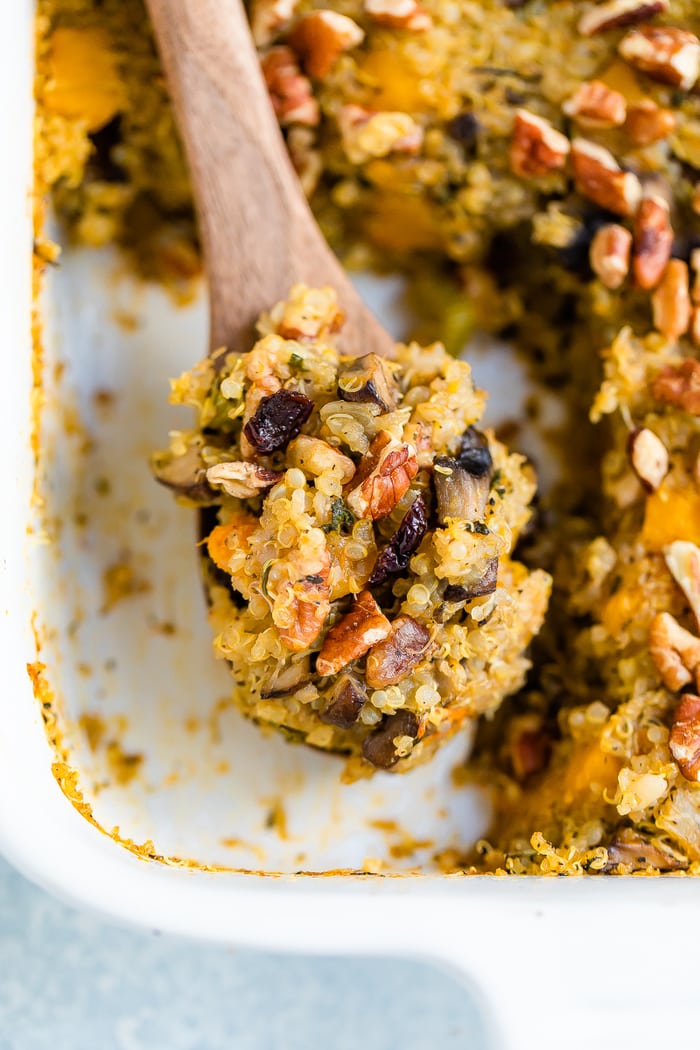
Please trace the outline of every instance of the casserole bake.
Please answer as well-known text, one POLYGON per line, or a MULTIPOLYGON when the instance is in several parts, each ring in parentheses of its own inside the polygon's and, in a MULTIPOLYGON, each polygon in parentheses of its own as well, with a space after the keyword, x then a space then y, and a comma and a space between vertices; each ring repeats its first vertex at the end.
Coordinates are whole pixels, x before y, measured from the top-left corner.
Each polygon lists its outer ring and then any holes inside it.
MULTIPOLYGON (((4 490, 15 513, 2 516, 3 651, 7 670, 2 702, 0 839, 5 852, 29 875, 62 894, 125 920, 192 935, 285 950, 423 954, 459 966, 489 1000, 494 1031, 522 1050, 529 1045, 590 1045, 590 1009, 611 1046, 629 1039, 650 1046, 667 1037, 670 1007, 675 1029, 692 1031, 696 995, 690 968, 665 965, 649 947, 650 916, 670 958, 682 959, 698 918, 693 880, 516 880, 408 875, 398 879, 332 873, 350 854, 363 857, 382 849, 383 830, 349 824, 328 843, 335 800, 322 791, 338 775, 325 758, 303 757, 307 790, 299 786, 295 754, 226 723, 231 713, 219 712, 219 728, 243 790, 232 792, 230 772, 210 770, 212 725, 200 745, 186 704, 193 696, 226 694, 225 676, 205 680, 192 654, 208 649, 200 608, 191 613, 197 585, 194 571, 177 585, 167 566, 190 564, 191 544, 148 483, 145 459, 165 423, 150 416, 161 398, 163 375, 190 363, 192 347, 201 336, 201 306, 174 318, 166 296, 115 277, 115 258, 76 255, 64 263, 60 299, 48 300, 46 403, 43 414, 45 446, 52 450, 49 514, 33 505, 29 252, 30 9, 16 4, 3 43, 3 89, 19 100, 5 131, 16 161, 3 172, 3 223, 13 255, 4 270, 2 321, 11 396, 2 417, 4 490), (88 746, 75 750, 99 824, 118 827, 128 850, 98 832, 57 787, 50 763, 55 762, 24 667, 28 662, 39 682, 58 690, 74 724, 105 700, 125 704, 130 717, 125 734, 108 724, 103 757, 92 765, 88 746), (234 816, 243 837, 250 831, 263 838, 267 863, 257 864, 245 844, 222 845, 220 828, 234 816), (618 952, 614 981, 598 964, 599 939, 590 932, 595 921, 606 923, 618 952), (281 840, 275 794, 295 792, 299 806, 281 840), (251 873, 205 870, 176 859, 189 856, 212 868, 225 866, 226 851, 251 873), (325 878, 264 875, 300 867, 328 873, 325 878), (62 522, 50 545, 36 525, 51 526, 51 512, 62 522), (30 628, 33 613, 41 647, 38 660, 30 628), (69 411, 76 390, 85 420, 69 411), (166 865, 144 864, 141 857, 161 854, 166 865), (163 345, 163 359, 146 355, 145 349, 163 345), (138 763, 142 741, 155 747, 138 763), (106 466, 113 484, 117 492, 105 492, 106 466), (146 766, 153 782, 138 785, 146 766), (170 608, 180 612, 171 632, 170 608), (189 769, 176 765, 187 754, 189 769)), ((450 798, 449 759, 442 786, 435 768, 411 789, 412 817, 418 791, 450 798)), ((444 837, 466 836, 472 801, 463 793, 444 837)), ((368 810, 375 788, 354 785, 353 807, 368 810)), ((61 764, 54 770, 73 803, 86 807, 61 764)), ((482 831, 474 806, 471 838, 482 831)), ((390 818, 402 824, 401 797, 390 818)), ((56 698, 38 691, 47 706, 56 698)))

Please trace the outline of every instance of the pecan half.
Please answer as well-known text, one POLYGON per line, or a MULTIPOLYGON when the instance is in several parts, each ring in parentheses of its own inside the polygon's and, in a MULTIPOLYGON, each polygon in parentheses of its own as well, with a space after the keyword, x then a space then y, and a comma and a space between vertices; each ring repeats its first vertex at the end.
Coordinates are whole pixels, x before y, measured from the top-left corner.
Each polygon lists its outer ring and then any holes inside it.
POLYGON ((369 651, 366 663, 366 681, 370 687, 378 689, 401 682, 431 651, 431 633, 426 627, 407 615, 396 617, 391 626, 391 633, 369 651))
POLYGON ((432 20, 429 14, 414 0, 364 0, 364 10, 374 21, 381 25, 413 31, 423 31, 432 27, 432 20))
POLYGON ((346 496, 346 503, 356 517, 374 520, 388 516, 407 491, 418 470, 418 465, 415 450, 411 445, 399 442, 387 431, 380 431, 371 443, 368 453, 358 470, 359 483, 346 496))
POLYGON ((635 218, 634 229, 633 272, 637 283, 643 290, 650 290, 659 283, 670 258, 673 240, 673 232, 670 222, 669 204, 659 196, 643 197, 635 218))
POLYGON ((671 341, 675 341, 689 329, 691 311, 688 266, 682 259, 671 259, 668 263, 661 280, 652 296, 653 319, 655 328, 671 341))
POLYGON ((669 5, 669 0, 605 0, 584 13, 578 22, 578 29, 581 34, 588 36, 596 33, 639 23, 650 19, 659 13, 666 11, 669 5))
POLYGON ((700 782, 700 697, 686 692, 681 698, 674 714, 669 741, 669 747, 681 773, 685 779, 694 782, 700 782))
POLYGON ((306 72, 314 78, 323 79, 329 74, 340 54, 359 45, 364 38, 364 32, 357 23, 347 16, 331 10, 316 10, 305 15, 300 19, 289 37, 289 44, 299 56, 306 72))
POLYGON ((578 138, 573 141, 571 149, 572 164, 576 188, 581 194, 600 206, 618 215, 627 216, 634 214, 641 198, 641 185, 636 175, 622 170, 612 154, 606 149, 585 139, 578 138))
POLYGON ((605 287, 612 290, 621 286, 628 274, 632 244, 632 234, 624 227, 618 224, 610 223, 599 228, 594 235, 590 245, 589 258, 591 268, 605 287))
POLYGON ((280 124, 285 127, 294 123, 314 126, 319 123, 320 115, 318 104, 312 93, 310 81, 301 72, 293 52, 289 47, 279 46, 271 49, 261 60, 261 66, 272 104, 280 124))
POLYGON ((510 151, 510 162, 513 172, 520 177, 542 176, 556 170, 564 168, 570 149, 569 140, 546 120, 524 109, 520 109, 516 112, 510 151))
POLYGON ((364 758, 377 768, 387 769, 395 765, 400 756, 397 751, 395 742, 402 737, 416 738, 419 726, 418 719, 413 712, 406 710, 399 710, 394 715, 387 717, 380 727, 364 739, 362 750, 364 758))
POLYGON ((318 656, 316 668, 319 675, 323 677, 335 674, 348 664, 362 656, 374 645, 387 637, 391 630, 391 624, 383 614, 370 592, 366 590, 358 595, 350 611, 336 624, 329 630, 318 656))
POLYGON ((649 631, 649 648, 651 657, 664 684, 671 691, 678 691, 692 682, 694 678, 700 678, 700 638, 683 628, 673 616, 664 612, 656 615, 651 623, 649 631))
POLYGON ((582 83, 574 95, 562 104, 562 111, 581 125, 596 128, 606 128, 620 126, 625 123, 627 112, 627 103, 624 95, 608 87, 605 83, 596 80, 582 83))
POLYGON ((698 628, 700 628, 700 549, 691 541, 675 541, 664 548, 663 552, 667 567, 684 594, 693 612, 698 628))
POLYGON ((355 724, 362 708, 367 700, 367 695, 366 691, 358 679, 347 673, 343 673, 338 679, 330 691, 323 707, 319 713, 319 717, 322 722, 344 729, 349 729, 355 724))
POLYGON ((284 475, 280 472, 269 470, 253 463, 240 461, 241 462, 224 462, 209 467, 206 472, 206 477, 209 485, 219 487, 230 496, 244 499, 253 497, 268 489, 278 482, 284 475))
POLYGON ((667 450, 662 441, 649 428, 636 428, 630 432, 628 440, 628 453, 632 467, 645 488, 649 493, 657 490, 668 472, 669 466, 669 459, 667 450))
POLYGON ((667 137, 674 129, 676 125, 676 118, 673 111, 660 107, 652 99, 644 99, 639 102, 628 106, 625 130, 634 145, 644 147, 667 137))
POLYGON ((700 415, 700 362, 693 359, 687 358, 677 365, 668 365, 664 367, 655 379, 652 385, 652 394, 658 400, 678 407, 692 415, 700 415))
POLYGON ((676 27, 667 26, 657 27, 646 26, 627 33, 620 43, 618 51, 623 59, 652 78, 687 91, 693 87, 700 74, 700 42, 694 34, 676 27))

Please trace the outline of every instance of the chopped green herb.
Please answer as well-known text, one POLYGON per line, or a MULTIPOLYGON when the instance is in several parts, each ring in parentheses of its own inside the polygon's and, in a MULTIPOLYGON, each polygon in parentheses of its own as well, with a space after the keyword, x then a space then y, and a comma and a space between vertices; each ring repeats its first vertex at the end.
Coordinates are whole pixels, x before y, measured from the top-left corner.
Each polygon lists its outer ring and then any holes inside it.
POLYGON ((341 498, 338 498, 333 501, 331 511, 331 521, 322 527, 324 532, 329 533, 340 533, 344 528, 351 529, 357 519, 347 507, 341 498))
POLYGON ((288 364, 292 368, 302 368, 304 364, 304 358, 300 355, 296 353, 292 352, 290 356, 288 364))

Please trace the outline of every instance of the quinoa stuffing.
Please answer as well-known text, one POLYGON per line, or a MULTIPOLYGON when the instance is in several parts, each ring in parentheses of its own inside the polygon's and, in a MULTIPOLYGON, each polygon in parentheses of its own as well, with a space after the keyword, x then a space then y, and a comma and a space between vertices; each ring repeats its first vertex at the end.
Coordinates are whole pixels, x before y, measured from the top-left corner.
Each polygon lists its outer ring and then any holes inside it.
POLYGON ((206 567, 216 654, 231 664, 236 705, 248 716, 307 744, 348 754, 348 778, 379 768, 404 771, 477 716, 495 711, 505 696, 522 686, 529 664, 525 650, 542 623, 550 588, 549 575, 511 560, 513 548, 530 518, 536 481, 524 458, 476 428, 484 408, 483 394, 474 388, 468 363, 452 359, 441 346, 397 346, 396 359, 340 357, 333 341, 343 322, 333 289, 312 290, 300 285, 259 321, 259 340, 247 354, 216 353, 174 382, 172 401, 194 405, 198 419, 194 430, 174 433, 169 450, 155 458, 156 476, 188 502, 207 507, 206 567))
MULTIPOLYGON (((451 672, 449 690, 435 685, 448 632, 485 639, 534 580, 544 602, 546 569, 554 578, 550 612, 526 655, 527 640, 536 629, 531 610, 502 633, 493 651, 513 654, 513 681, 499 684, 490 719, 481 721, 470 774, 492 788, 496 815, 487 839, 461 862, 511 874, 700 871, 700 360, 700 13, 696 0, 531 0, 452 3, 448 0, 250 0, 249 13, 270 95, 300 180, 329 239, 349 265, 376 266, 406 275, 418 334, 458 350, 474 328, 507 338, 537 381, 557 392, 568 416, 557 438, 565 476, 541 501, 541 523, 511 562, 512 541, 525 525, 532 492, 530 471, 489 433, 478 434, 479 398, 472 392, 454 411, 456 426, 425 450, 409 419, 455 364, 438 348, 400 347, 396 365, 343 363, 321 331, 307 343, 281 335, 275 310, 262 322, 261 341, 244 359, 216 358, 227 379, 208 360, 175 385, 176 396, 196 403, 200 424, 159 461, 158 475, 190 501, 209 508, 210 590, 220 653, 227 623, 255 650, 261 679, 253 700, 295 735, 351 752, 357 766, 403 768, 443 737, 451 709, 469 719, 487 706, 477 679, 451 672), (296 501, 317 567, 303 578, 287 557, 280 568, 273 511, 296 501), (268 371, 246 376, 244 366, 270 338, 296 347, 268 371), (293 651, 287 600, 307 599, 305 649, 293 651), (263 698, 263 664, 285 659, 284 694, 263 698), (385 513, 382 470, 400 462, 397 503, 385 513), (397 683, 392 637, 414 669, 397 683), (341 551, 351 569, 336 595, 333 558, 341 551), (527 659, 533 664, 523 689, 497 707, 524 672, 527 659), (293 424, 288 442, 277 435, 279 417, 293 424), (425 706, 411 683, 427 674, 425 706), (333 431, 335 400, 349 421, 333 431), (372 643, 359 653, 363 621, 372 643), (497 602, 489 619, 470 614, 497 602)), ((200 264, 186 170, 141 0, 38 0, 37 196, 50 192, 64 225, 77 242, 124 244, 140 270, 185 294, 200 264)), ((54 248, 38 238, 38 266, 54 259, 54 248)))

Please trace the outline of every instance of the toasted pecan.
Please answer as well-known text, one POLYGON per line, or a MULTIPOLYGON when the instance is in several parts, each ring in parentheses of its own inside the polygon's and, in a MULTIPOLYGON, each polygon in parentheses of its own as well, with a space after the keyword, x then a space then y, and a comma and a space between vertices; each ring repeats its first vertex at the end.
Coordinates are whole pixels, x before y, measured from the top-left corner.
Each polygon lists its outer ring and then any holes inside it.
POLYGON ((700 676, 700 638, 683 628, 671 614, 663 611, 654 617, 649 630, 649 648, 651 657, 664 684, 670 691, 678 691, 700 676))
POLYGON ((351 511, 359 518, 379 519, 388 515, 407 491, 418 470, 416 451, 411 445, 397 441, 386 431, 380 431, 372 442, 365 460, 361 463, 351 491, 346 494, 346 502, 351 511))
POLYGON ((658 489, 669 470, 669 460, 668 453, 664 444, 649 428, 636 428, 630 432, 628 440, 628 452, 632 466, 635 472, 647 491, 652 492, 658 489))
POLYGON ((652 385, 652 394, 658 400, 675 406, 693 415, 700 415, 700 362, 694 359, 688 358, 675 365, 666 365, 657 376, 652 385))
POLYGON ((700 697, 690 693, 684 693, 681 698, 674 714, 669 741, 669 747, 683 777, 692 782, 700 782, 700 697))
POLYGON ((359 45, 364 38, 364 32, 359 25, 347 16, 331 10, 316 10, 303 15, 297 23, 289 37, 289 43, 299 57, 306 72, 314 78, 323 79, 329 74, 340 54, 359 45))
POLYGON ((510 150, 510 162, 513 172, 520 177, 542 176, 556 170, 564 168, 570 149, 569 140, 548 121, 524 109, 520 109, 516 111, 510 150))
POLYGON ((693 87, 700 74, 700 40, 692 33, 674 26, 643 26, 626 34, 619 46, 619 53, 626 61, 652 78, 687 91, 693 87))
POLYGON ((571 158, 576 188, 583 195, 601 207, 621 216, 633 215, 639 203, 642 191, 640 181, 634 173, 622 170, 612 154, 606 149, 585 139, 579 138, 572 141, 571 158))
POLYGON ((391 624, 381 611, 371 592, 365 590, 357 596, 350 611, 336 624, 328 632, 318 656, 316 668, 319 675, 323 677, 335 674, 350 663, 364 655, 371 647, 386 638, 391 630, 391 624))
POLYGON ((621 286, 629 272, 631 248, 633 238, 629 230, 619 224, 609 223, 599 228, 592 239, 589 251, 589 259, 591 268, 606 288, 615 289, 621 286))
POLYGON ((653 319, 656 329, 671 341, 675 341, 688 330, 691 314, 688 265, 682 259, 671 259, 666 266, 663 276, 652 296, 653 319))
POLYGON ((600 32, 635 24, 645 21, 668 9, 669 0, 605 0, 586 11, 581 17, 578 24, 578 31, 584 35, 589 36, 600 32))
POLYGON ((643 197, 635 217, 634 230, 634 243, 632 259, 633 272, 638 286, 645 290, 650 290, 659 283, 670 258, 673 241, 673 230, 671 226, 669 205, 662 197, 655 195, 643 197))
POLYGON ((620 126, 625 123, 627 112, 627 101, 622 93, 612 89, 601 81, 595 80, 582 83, 573 96, 562 104, 562 111, 584 127, 607 128, 620 126))

